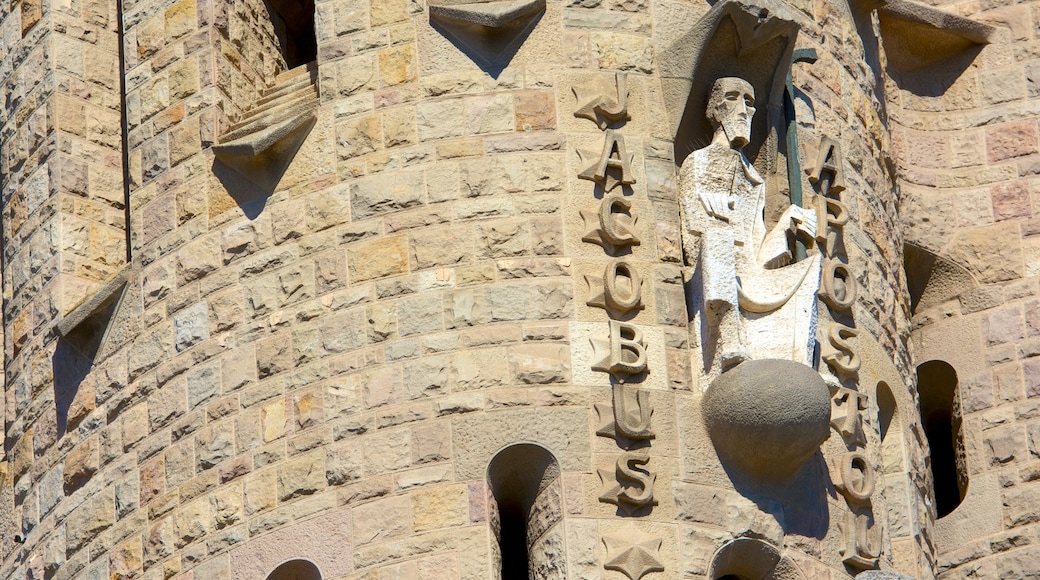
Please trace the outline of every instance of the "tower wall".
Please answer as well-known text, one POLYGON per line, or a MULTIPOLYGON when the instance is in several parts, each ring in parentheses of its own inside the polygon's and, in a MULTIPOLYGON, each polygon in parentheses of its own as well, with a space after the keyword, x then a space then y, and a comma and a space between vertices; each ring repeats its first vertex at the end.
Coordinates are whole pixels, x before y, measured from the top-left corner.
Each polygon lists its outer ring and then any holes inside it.
MULTIPOLYGON (((902 217, 917 198, 918 149, 907 119, 934 116, 885 75, 884 18, 863 2, 769 2, 767 11, 736 2, 552 0, 513 23, 482 32, 445 15, 450 2, 319 0, 315 6, 318 64, 288 71, 269 3, 213 0, 123 3, 126 98, 93 66, 65 83, 64 59, 43 57, 73 30, 85 38, 115 37, 114 5, 101 26, 96 6, 42 7, 40 23, 4 59, 9 95, 3 140, 7 452, 1 576, 16 578, 262 579, 289 559, 308 560, 327 578, 498 578, 504 528, 523 505, 532 578, 713 578, 729 573, 791 578, 845 578, 874 567, 926 579, 951 566, 935 516, 913 374, 931 324, 922 322, 913 350, 903 244, 919 235, 902 217), (822 256, 826 298, 815 301, 812 365, 830 409, 826 441, 801 464, 763 460, 785 476, 753 478, 718 453, 705 425, 703 403, 720 371, 707 360, 710 333, 696 307, 703 266, 689 249, 677 155, 707 144, 685 142, 687 98, 704 99, 714 78, 682 65, 694 40, 782 89, 757 92, 753 164, 764 180, 767 226, 781 218, 793 189, 802 189, 804 207, 824 207, 808 257, 822 256), (122 236, 122 192, 58 194, 33 211, 32 175, 64 176, 92 159, 63 104, 71 98, 104 139, 107 167, 122 175, 119 109, 125 106, 130 255, 94 253, 88 275, 71 268, 63 210, 101 198, 106 212, 90 213, 122 236), (55 269, 91 280, 79 297, 41 310, 50 286, 20 279, 36 251, 55 269), (814 48, 816 56, 772 70, 737 49, 739 39, 761 41, 753 55, 814 48), (799 173, 788 177, 782 87, 790 69, 799 173), (56 151, 17 162, 39 118, 56 151), (82 318, 95 332, 96 350, 55 325, 82 318), (117 272, 122 281, 108 311, 89 302, 117 272), (748 15, 784 33, 774 38, 741 23, 748 15), (733 19, 701 34, 704 23, 731 6, 733 19), (514 472, 490 470, 496 457, 515 457, 514 472), (54 19, 77 10, 84 26, 54 19)), ((969 61, 968 74, 996 58, 1012 69, 1006 35, 969 61)), ((25 9, 4 15, 5 39, 33 12, 25 9)), ((1026 423, 1015 423, 1021 460, 1026 462, 1026 423)), ((1035 136, 1036 120, 1007 119, 1035 136)))

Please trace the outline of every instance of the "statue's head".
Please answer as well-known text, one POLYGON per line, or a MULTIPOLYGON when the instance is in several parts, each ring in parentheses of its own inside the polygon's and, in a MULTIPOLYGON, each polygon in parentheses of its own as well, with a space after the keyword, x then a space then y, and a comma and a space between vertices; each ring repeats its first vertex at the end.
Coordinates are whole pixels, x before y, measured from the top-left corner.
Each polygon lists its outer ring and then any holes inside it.
POLYGON ((752 120, 756 110, 754 106, 755 95, 753 86, 745 80, 734 77, 724 77, 716 80, 712 87, 708 100, 706 115, 716 133, 721 128, 730 144, 737 149, 744 147, 750 140, 752 120))

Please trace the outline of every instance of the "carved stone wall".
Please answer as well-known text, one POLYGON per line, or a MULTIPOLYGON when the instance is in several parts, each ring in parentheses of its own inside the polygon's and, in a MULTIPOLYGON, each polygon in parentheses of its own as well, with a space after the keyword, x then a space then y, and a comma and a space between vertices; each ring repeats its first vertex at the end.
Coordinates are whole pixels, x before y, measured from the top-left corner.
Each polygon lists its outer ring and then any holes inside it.
POLYGON ((617 580, 741 577, 807 579, 893 573, 919 578, 1029 574, 1034 516, 1033 322, 1036 281, 1029 262, 1037 139, 1034 0, 987 11, 972 1, 946 5, 956 18, 904 1, 744 0, 316 0, 317 65, 286 71, 265 1, 147 0, 122 3, 125 94, 94 46, 118 65, 115 4, 22 0, 1 6, 5 115, 0 140, 4 217, 5 453, 0 484, 0 578, 261 580, 289 561, 329 578, 498 578, 500 510, 489 483, 489 462, 505 449, 522 444, 549 452, 554 467, 527 515, 530 577, 617 580), (701 265, 680 211, 682 156, 712 139, 704 113, 709 87, 721 75, 743 77, 755 90, 756 113, 742 176, 760 176, 767 229, 785 217, 792 196, 817 220, 814 234, 792 233, 791 256, 820 266, 819 300, 809 290, 803 316, 770 322, 770 312, 743 312, 754 337, 805 323, 811 338, 791 347, 802 359, 744 361, 733 369, 705 362, 711 334, 697 306, 701 265), (970 507, 937 520, 916 388, 916 364, 945 359, 958 371, 970 507), (720 441, 710 421, 734 408, 763 438, 755 450, 739 434, 720 441), (68 304, 52 297, 61 276, 88 280, 68 304), (79 262, 78 220, 90 222, 91 260, 79 262), (778 409, 775 429, 755 415, 764 399, 778 409), (241 139, 266 156, 242 163, 241 139), (728 373, 741 397, 717 397, 728 373), (125 264, 121 228, 129 228, 132 258, 125 264), (131 210, 123 215, 123 152, 131 210))
POLYGON ((1002 575, 1024 577, 1037 573, 1038 552, 1033 543, 1019 545, 1013 538, 1028 536, 1035 527, 1038 493, 1032 474, 1038 457, 1036 408, 1035 328, 1037 324, 1037 258, 1034 231, 1040 155, 1036 109, 1038 102, 1037 5, 1027 2, 984 3, 939 2, 939 8, 997 26, 991 45, 955 56, 946 68, 925 67, 920 75, 894 74, 886 86, 902 194, 901 207, 905 240, 935 257, 908 267, 910 279, 931 273, 932 282, 920 285, 914 314, 913 350, 918 364, 936 360, 950 364, 956 372, 961 451, 967 468, 959 475, 968 482, 966 492, 954 511, 935 522, 938 569, 947 578, 1002 575))

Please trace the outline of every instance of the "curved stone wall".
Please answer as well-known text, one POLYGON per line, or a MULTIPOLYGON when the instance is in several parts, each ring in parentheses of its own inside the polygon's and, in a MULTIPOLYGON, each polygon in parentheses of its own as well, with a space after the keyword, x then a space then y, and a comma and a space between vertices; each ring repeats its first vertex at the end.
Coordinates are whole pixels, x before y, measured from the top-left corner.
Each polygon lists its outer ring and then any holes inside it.
MULTIPOLYGON (((910 176, 918 158, 941 160, 909 145, 908 97, 883 76, 885 17, 863 2, 637 0, 516 2, 516 11, 433 0, 317 0, 318 65, 283 71, 262 2, 206 0, 123 3, 129 215, 122 223, 120 181, 98 180, 27 214, 56 223, 50 239, 14 233, 18 208, 35 190, 13 162, 28 126, 14 110, 3 131, 6 456, 0 523, 4 578, 264 579, 286 561, 313 563, 324 578, 497 578, 503 502, 528 506, 531 578, 694 578, 766 573, 778 578, 845 578, 872 567, 927 579, 950 566, 937 543, 910 342, 911 297, 903 271, 904 211, 919 194, 910 176), (793 188, 818 218, 816 235, 801 238, 824 275, 821 299, 804 292, 804 316, 781 321, 748 314, 749 327, 770 331, 805 322, 812 342, 808 357, 831 404, 829 440, 778 480, 751 477, 718 457, 702 418, 701 401, 722 369, 703 355, 711 330, 696 306, 704 273, 681 213, 680 152, 704 147, 703 106, 719 62, 753 80, 757 108, 745 175, 761 175, 767 228, 783 218, 793 188), (74 268, 63 253, 77 196, 112 198, 100 220, 129 229, 131 261, 119 268, 74 268), (531 497, 494 495, 487 472, 492 458, 517 443, 540 446, 556 461, 531 497), (86 279, 67 300, 45 300, 46 284, 23 281, 20 263, 60 255, 51 268, 86 279), (787 120, 795 127, 798 163, 788 165, 787 120), (786 113, 782 95, 789 70, 793 97, 786 113)), ((58 184, 81 149, 58 136, 50 176, 58 184)), ((107 267, 123 257, 99 228, 86 242, 107 267)), ((6 73, 5 91, 24 91, 33 59, 6 73)), ((71 27, 57 7, 43 6, 50 35, 71 27)), ((10 37, 31 11, 4 8, 3 30, 10 37)), ((69 88, 59 69, 54 85, 82 101, 100 88, 69 88)), ((1025 428, 1016 423, 1021 458, 1026 461, 1025 428)), ((53 97, 59 127, 72 118, 53 97)), ((1000 46, 981 48, 980 64, 1000 46)))

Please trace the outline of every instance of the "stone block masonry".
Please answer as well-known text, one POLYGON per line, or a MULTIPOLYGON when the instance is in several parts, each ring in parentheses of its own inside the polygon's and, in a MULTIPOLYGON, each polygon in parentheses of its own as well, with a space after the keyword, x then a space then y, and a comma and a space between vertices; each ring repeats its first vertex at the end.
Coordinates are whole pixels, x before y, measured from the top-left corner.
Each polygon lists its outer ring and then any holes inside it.
POLYGON ((734 0, 556 0, 467 4, 442 0, 316 0, 311 3, 276 0, 15 0, 0 5, 0 180, 2 221, 5 442, 0 474, 0 577, 16 579, 285 580, 275 570, 316 568, 325 580, 498 578, 504 561, 526 553, 527 577, 650 580, 771 574, 786 578, 850 578, 864 568, 914 577, 1026 577, 1034 571, 1038 420, 1036 234, 1038 156, 1036 0, 1019 0, 998 7, 970 0, 892 2, 881 8, 828 0, 764 0, 766 12, 734 0), (799 179, 818 227, 810 255, 823 254, 819 310, 811 367, 831 382, 830 436, 784 486, 744 477, 717 456, 700 409, 712 379, 711 339, 697 310, 700 274, 681 206, 678 152, 706 147, 675 138, 706 131, 697 103, 732 62, 765 79, 776 44, 748 41, 774 25, 818 60, 777 65, 781 81, 791 72, 798 152, 780 146, 784 103, 758 79, 747 174, 761 176, 767 230, 785 213, 790 185, 799 179), (969 482, 961 509, 939 518, 915 368, 936 359, 956 369, 957 460, 969 482), (213 154, 222 137, 299 110, 313 113, 313 126, 248 159, 213 154), (289 31, 313 20, 317 60, 297 68, 289 31), (902 33, 909 25, 929 27, 916 38, 958 32, 939 61, 902 33), (98 344, 56 332, 60 322, 94 297, 99 306, 78 328, 98 344), (788 154, 826 169, 804 177, 784 173, 788 154), (95 298, 117 275, 127 282, 110 303, 95 298), (932 265, 923 279, 914 259, 924 254, 932 265), (987 44, 979 44, 980 22, 994 27, 987 44), (293 97, 303 78, 315 92, 293 97), (527 457, 501 468, 499 457, 527 457))

